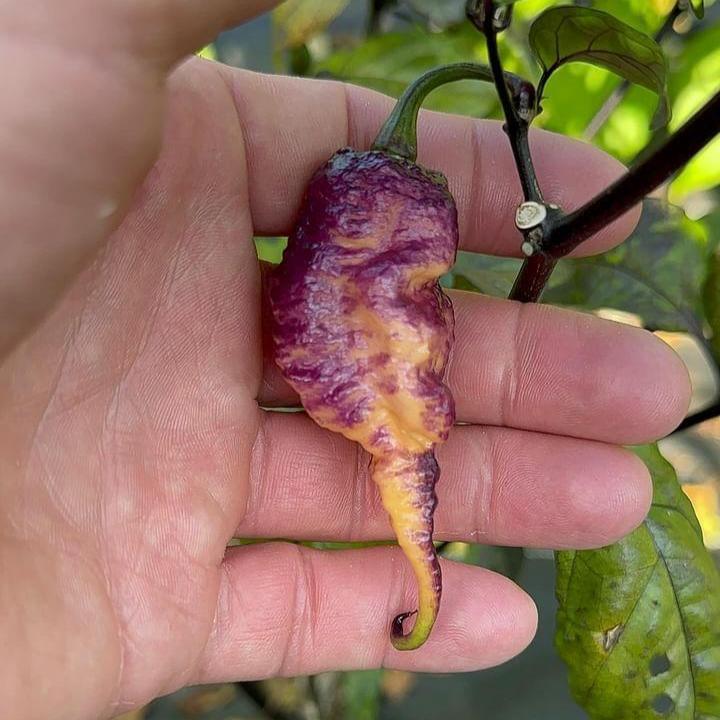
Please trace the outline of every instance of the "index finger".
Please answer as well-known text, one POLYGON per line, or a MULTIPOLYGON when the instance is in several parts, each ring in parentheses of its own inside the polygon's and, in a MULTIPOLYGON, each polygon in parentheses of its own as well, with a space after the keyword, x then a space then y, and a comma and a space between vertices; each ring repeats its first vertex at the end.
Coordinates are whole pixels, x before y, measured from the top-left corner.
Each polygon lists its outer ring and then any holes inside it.
MULTIPOLYGON (((222 67, 234 98, 246 145, 251 210, 257 235, 286 235, 291 229, 306 185, 312 173, 340 147, 368 148, 395 101, 374 91, 338 82, 264 75, 222 67)), ((446 174, 458 206, 461 244, 465 250, 502 255, 520 255, 521 238, 512 221, 522 195, 509 144, 499 122, 424 111, 419 121, 419 163, 446 174)), ((531 134, 531 146, 541 185, 548 200, 569 211, 575 209, 616 179, 625 170, 619 162, 592 146, 539 129, 531 134)), ((578 254, 585 255, 604 251, 624 240, 630 234, 640 214, 637 207, 581 246, 578 254)))

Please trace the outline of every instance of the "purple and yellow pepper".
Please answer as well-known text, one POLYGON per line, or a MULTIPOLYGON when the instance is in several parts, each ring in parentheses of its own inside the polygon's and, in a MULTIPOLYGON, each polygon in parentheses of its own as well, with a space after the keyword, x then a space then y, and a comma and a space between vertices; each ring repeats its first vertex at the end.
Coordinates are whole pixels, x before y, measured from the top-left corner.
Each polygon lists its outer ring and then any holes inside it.
POLYGON ((288 243, 282 262, 272 275, 270 288, 276 361, 288 382, 298 393, 308 414, 320 425, 357 442, 372 456, 371 470, 400 545, 410 561, 418 581, 418 612, 413 631, 403 636, 402 621, 407 613, 393 623, 393 644, 400 649, 413 649, 426 640, 438 611, 441 592, 441 573, 432 538, 438 468, 433 449, 446 439, 454 421, 453 399, 443 380, 453 338, 452 306, 437 281, 454 263, 458 239, 456 207, 443 179, 408 161, 378 151, 362 152, 342 150, 314 175, 308 187, 298 223, 288 243))
POLYGON ((443 176, 416 165, 416 120, 422 99, 439 84, 463 78, 491 79, 488 68, 462 63, 428 73, 407 89, 369 152, 341 149, 312 178, 282 261, 269 278, 275 358, 285 378, 297 392, 308 414, 320 425, 359 443, 371 456, 371 472, 400 545, 414 570, 418 586, 418 609, 412 630, 405 635, 402 623, 415 612, 400 613, 391 623, 391 639, 396 649, 413 650, 425 642, 437 617, 442 589, 441 572, 433 541, 433 516, 437 501, 435 487, 439 473, 434 449, 447 438, 455 419, 453 398, 443 381, 453 340, 454 319, 451 303, 437 282, 454 264, 458 242, 457 209, 443 176))

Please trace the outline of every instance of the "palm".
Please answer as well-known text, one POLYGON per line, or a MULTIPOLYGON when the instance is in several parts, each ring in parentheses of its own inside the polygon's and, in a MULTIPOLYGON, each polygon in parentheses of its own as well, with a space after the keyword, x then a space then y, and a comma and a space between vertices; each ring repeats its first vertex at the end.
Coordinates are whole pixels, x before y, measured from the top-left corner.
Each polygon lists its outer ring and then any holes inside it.
POLYGON ((130 672, 123 692, 134 698, 183 682, 181 668, 191 672, 208 638, 217 603, 218 571, 225 547, 247 499, 249 453, 258 427, 256 398, 261 374, 259 275, 245 200, 243 152, 235 112, 226 87, 207 64, 200 66, 175 85, 162 158, 138 195, 127 218, 95 263, 78 279, 67 296, 3 371, 13 377, 17 394, 33 398, 13 420, 17 427, 13 443, 24 450, 21 461, 28 504, 35 509, 30 523, 50 523, 58 537, 71 537, 71 547, 56 548, 44 557, 58 577, 58 604, 67 607, 62 628, 69 636, 87 625, 104 630, 92 641, 113 646, 122 638, 123 663, 130 672), (147 648, 173 661, 158 669, 147 648), (107 587, 97 587, 102 572, 107 572, 107 587), (72 476, 73 483, 58 483, 58 478, 72 476))

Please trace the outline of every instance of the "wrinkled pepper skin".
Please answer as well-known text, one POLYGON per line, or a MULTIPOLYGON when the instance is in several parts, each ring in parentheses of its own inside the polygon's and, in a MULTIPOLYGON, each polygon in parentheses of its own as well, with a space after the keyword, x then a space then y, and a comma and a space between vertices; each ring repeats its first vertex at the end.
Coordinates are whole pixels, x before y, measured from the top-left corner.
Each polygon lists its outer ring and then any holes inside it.
POLYGON ((360 152, 344 148, 313 175, 282 261, 269 278, 276 362, 290 385, 297 391, 307 412, 320 425, 359 443, 372 456, 371 470, 399 543, 411 563, 418 582, 418 612, 412 632, 403 636, 403 622, 411 613, 400 614, 392 623, 392 641, 397 649, 413 649, 425 642, 437 615, 441 592, 441 574, 432 539, 438 467, 433 450, 446 439, 454 421, 454 401, 443 380, 453 340, 454 317, 451 304, 437 281, 454 263, 458 241, 457 210, 444 178, 407 160, 379 151, 360 152))

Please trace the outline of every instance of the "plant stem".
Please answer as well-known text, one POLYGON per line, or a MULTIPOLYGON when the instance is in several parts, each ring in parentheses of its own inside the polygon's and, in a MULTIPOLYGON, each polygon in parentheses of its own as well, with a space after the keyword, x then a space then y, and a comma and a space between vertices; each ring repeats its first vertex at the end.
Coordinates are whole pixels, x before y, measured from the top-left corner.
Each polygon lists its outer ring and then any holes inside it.
POLYGON ((546 236, 543 245, 544 251, 556 259, 568 254, 584 241, 623 215, 678 171, 720 132, 720 91, 699 111, 654 153, 630 168, 625 175, 579 209, 572 213, 559 219, 546 236))
POLYGON ((538 253, 525 260, 514 282, 509 299, 525 303, 538 302, 558 261, 541 253, 538 253))
MULTIPOLYGON (((381 129, 373 144, 373 149, 385 151, 415 161, 417 154, 417 121, 420 108, 429 93, 441 86, 456 81, 470 79, 492 82, 494 78, 490 68, 484 65, 472 63, 457 63, 433 69, 425 73, 407 88, 396 104, 391 114, 381 129)), ((527 87, 532 87, 528 82, 517 76, 507 73, 506 80, 521 98, 527 94, 527 87)))
POLYGON ((509 138, 525 200, 542 203, 543 199, 529 148, 529 126, 528 122, 520 118, 511 97, 505 79, 497 43, 497 33, 492 29, 486 32, 486 36, 490 66, 505 117, 505 131, 509 138))
POLYGON ((515 90, 512 97, 506 80, 507 76, 503 69, 497 41, 498 30, 494 23, 494 19, 496 8, 492 0, 484 0, 484 11, 482 19, 469 14, 470 20, 485 34, 490 67, 505 119, 504 129, 509 138, 525 200, 540 203, 544 203, 529 147, 529 129, 530 113, 534 111, 535 97, 534 88, 528 83, 521 93, 515 90), (524 111, 525 117, 521 116, 520 110, 524 111), (518 104, 524 106, 519 109, 518 104))
MULTIPOLYGON (((577 211, 567 215, 558 212, 544 227, 544 236, 538 257, 525 260, 509 298, 525 302, 533 302, 539 299, 558 259, 568 254, 584 241, 628 211, 680 169, 720 132, 720 94, 718 94, 685 125, 649 156, 638 161, 623 177, 577 211)), ((681 11, 677 3, 656 36, 659 41, 672 31, 674 22, 681 11)), ((485 8, 493 6, 492 0, 485 0, 485 8)))
MULTIPOLYGON (((544 200, 535 169, 529 144, 529 127, 532 115, 521 116, 516 105, 517 100, 511 97, 507 86, 497 41, 497 29, 493 22, 496 9, 493 0, 483 0, 483 13, 479 16, 468 9, 468 16, 475 26, 482 31, 486 38, 490 66, 505 118, 505 131, 509 138, 525 201, 529 201, 544 204, 544 200)), ((556 260, 537 252, 534 256, 525 261, 509 295, 509 299, 524 302, 537 302, 556 264, 556 260)), ((534 112, 535 92, 533 91, 532 98, 526 97, 524 103, 526 113, 534 112)))
POLYGON ((695 115, 650 156, 631 167, 624 176, 575 212, 562 216, 548 227, 538 259, 532 257, 525 261, 509 298, 530 303, 539 299, 556 261, 569 253, 590 237, 623 215, 678 171, 720 132, 720 93, 718 93, 695 115))
MULTIPOLYGON (((583 137, 586 141, 592 140, 624 98, 631 85, 630 81, 624 80, 615 89, 612 94, 608 97, 592 119, 585 130, 583 137)), ((673 32, 675 21, 683 11, 682 10, 679 3, 676 3, 672 10, 668 15, 659 30, 655 33, 654 38, 660 44, 669 35, 673 32)))

